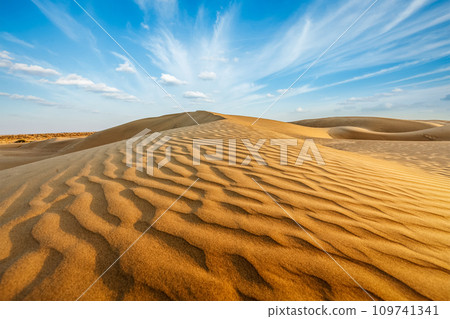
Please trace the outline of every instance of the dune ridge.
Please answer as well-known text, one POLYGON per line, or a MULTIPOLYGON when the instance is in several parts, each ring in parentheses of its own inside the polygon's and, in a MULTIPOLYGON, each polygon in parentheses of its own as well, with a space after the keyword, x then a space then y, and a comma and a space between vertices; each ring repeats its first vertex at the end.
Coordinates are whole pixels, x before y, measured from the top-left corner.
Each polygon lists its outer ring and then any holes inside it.
MULTIPOLYGON (((254 179, 318 241, 375 300, 445 300, 450 298, 450 244, 450 197, 449 178, 373 157, 339 150, 317 144, 326 164, 322 166, 306 161, 301 167, 293 164, 301 146, 289 147, 289 166, 279 165, 277 148, 266 143, 260 152, 268 165, 262 166, 252 160, 248 166, 229 166, 226 148, 224 161, 201 160, 201 165, 192 166, 192 138, 237 139, 237 163, 242 162, 248 154, 240 138, 252 140, 316 135, 326 136, 326 130, 282 128, 287 124, 263 121, 252 127, 247 119, 209 113, 201 125, 168 126, 165 131, 162 122, 158 129, 171 136, 172 160, 152 176, 125 166, 125 142, 92 137, 72 148, 72 152, 32 163, 0 171, 0 177, 4 186, 0 188, 0 300, 76 300, 109 265, 199 177, 198 182, 83 296, 81 300, 369 300, 368 296, 265 193, 253 180, 254 179)), ((164 157, 164 147, 154 153, 157 161, 164 157)), ((203 147, 202 154, 214 152, 213 147, 203 147)))
POLYGON ((385 140, 408 141, 450 141, 450 125, 446 125, 444 126, 425 129, 408 132, 399 133, 377 132, 361 128, 353 127, 336 127, 329 129, 328 133, 334 138, 343 139, 375 140, 385 140))
POLYGON ((443 121, 417 121, 383 118, 369 117, 333 117, 327 118, 304 120, 297 121, 292 123, 299 125, 315 128, 328 128, 327 132, 332 138, 339 139, 378 140, 413 141, 450 141, 450 123, 443 121))
MULTIPOLYGON (((198 124, 223 119, 223 117, 219 115, 204 111, 196 111, 198 112, 184 113, 173 114, 152 118, 147 118, 135 121, 90 134, 84 138, 66 138, 59 137, 42 140, 38 139, 27 144, 18 144, 0 145, 0 170, 10 168, 45 159, 95 147, 127 139, 131 137, 145 129, 149 129, 154 132, 157 131, 162 131, 173 128, 193 125, 197 125, 192 118, 194 118, 198 124)), ((65 134, 52 134, 47 136, 57 136, 65 134)))
POLYGON ((343 126, 357 127, 377 132, 394 133, 408 132, 432 128, 435 127, 440 126, 439 124, 425 121, 419 121, 396 119, 376 117, 331 117, 327 118, 309 119, 296 121, 292 123, 304 126, 322 128, 329 128, 343 126))

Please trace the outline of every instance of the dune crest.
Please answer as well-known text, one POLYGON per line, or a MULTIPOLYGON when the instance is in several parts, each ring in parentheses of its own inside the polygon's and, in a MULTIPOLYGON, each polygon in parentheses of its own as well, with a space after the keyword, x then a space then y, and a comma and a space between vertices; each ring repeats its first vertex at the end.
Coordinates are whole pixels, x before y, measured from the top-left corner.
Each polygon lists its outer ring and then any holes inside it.
MULTIPOLYGON (((258 165, 254 159, 246 166, 238 165, 249 155, 240 138, 252 140, 306 136, 319 136, 329 141, 328 129, 312 129, 274 121, 262 121, 252 127, 249 118, 220 115, 205 112, 201 125, 191 125, 183 115, 165 127, 163 119, 152 121, 153 129, 171 136, 172 160, 152 176, 125 166, 125 139, 148 125, 149 121, 133 122, 130 130, 126 123, 111 134, 99 132, 67 148, 55 157, 0 171, 0 178, 5 186, 0 188, 0 300, 75 300, 164 212, 193 181, 200 179, 82 298, 82 300, 369 300, 368 295, 322 251, 321 246, 376 300, 444 300, 450 298, 450 244, 450 197, 449 178, 388 161, 317 145, 327 165, 322 166, 307 161, 301 166, 293 165, 301 146, 288 148, 289 166, 280 165, 278 148, 266 142, 260 152, 268 165, 258 165), (228 165, 226 148, 223 162, 202 158, 199 166, 192 165, 192 142, 193 138, 237 139, 237 166, 228 165), (317 242, 313 241, 258 185, 262 186, 317 242)), ((166 156, 162 147, 154 153, 157 161, 166 156)), ((201 152, 213 153, 214 147, 204 147, 201 152)))
POLYGON ((414 141, 450 141, 450 123, 442 121, 417 121, 394 119, 370 117, 333 117, 327 118, 296 121, 292 123, 313 128, 328 128, 328 133, 332 138, 339 139, 377 140, 414 141))

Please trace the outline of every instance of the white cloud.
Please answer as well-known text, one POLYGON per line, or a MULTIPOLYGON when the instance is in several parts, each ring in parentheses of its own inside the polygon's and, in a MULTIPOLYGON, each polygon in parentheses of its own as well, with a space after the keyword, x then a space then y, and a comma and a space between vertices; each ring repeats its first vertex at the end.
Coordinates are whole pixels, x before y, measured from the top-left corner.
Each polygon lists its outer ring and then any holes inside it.
POLYGON ((130 102, 139 102, 140 100, 136 97, 127 93, 117 92, 114 92, 110 93, 103 93, 102 95, 106 97, 114 99, 119 100, 130 102))
POLYGON ((13 58, 11 57, 9 52, 3 50, 0 54, 0 68, 7 68, 11 72, 16 72, 23 73, 31 75, 44 76, 42 77, 60 75, 58 71, 50 68, 46 68, 36 65, 30 65, 22 63, 16 63, 12 62, 13 58))
POLYGON ((198 78, 202 79, 203 80, 215 80, 216 78, 216 74, 217 73, 213 72, 204 71, 198 74, 198 78))
POLYGON ((11 98, 9 99, 18 100, 30 101, 41 105, 48 106, 57 106, 58 104, 46 100, 35 96, 29 95, 11 94, 3 92, 0 92, 0 96, 5 96, 11 98))
POLYGON ((134 65, 130 62, 128 58, 123 55, 120 54, 115 52, 112 52, 112 54, 121 59, 124 63, 119 64, 119 65, 115 70, 119 72, 132 73, 137 73, 134 65))
POLYGON ((276 96, 270 93, 267 93, 266 96, 268 98, 272 98, 276 96))
POLYGON ((53 69, 48 68, 44 68, 40 66, 36 65, 29 65, 21 63, 15 63, 10 67, 10 71, 15 71, 32 75, 44 76, 50 76, 59 75, 61 74, 57 71, 53 69))
POLYGON ((162 84, 169 85, 183 85, 188 84, 186 83, 188 82, 177 79, 175 76, 168 74, 161 73, 160 81, 162 84))
POLYGON ((120 64, 119 65, 115 70, 119 72, 132 73, 136 73, 136 69, 135 69, 134 65, 132 65, 127 59, 124 63, 120 64))
POLYGON ((3 50, 5 51, 1 51, 0 54, 0 58, 3 59, 13 60, 13 59, 10 55, 11 53, 7 51, 3 50))
POLYGON ((61 77, 52 83, 60 85, 75 86, 79 87, 92 92, 104 93, 119 92, 118 88, 110 87, 103 83, 95 83, 88 79, 76 74, 70 74, 64 77, 61 77))
POLYGON ((295 110, 298 112, 303 112, 304 110, 300 107, 299 107, 295 110))
POLYGON ((136 102, 140 101, 137 97, 123 92, 115 87, 111 87, 103 83, 96 83, 89 79, 83 77, 77 74, 71 74, 59 78, 54 82, 46 80, 42 80, 43 82, 48 83, 65 86, 74 86, 85 90, 89 92, 99 93, 103 96, 114 99, 131 102, 136 102))
POLYGON ((202 92, 198 91, 186 91, 185 93, 184 91, 183 97, 191 99, 206 99, 208 98, 207 95, 202 92))
POLYGON ((150 29, 149 25, 146 24, 142 22, 140 24, 142 28, 147 29, 145 30, 149 30, 150 29))
POLYGON ((183 93, 183 97, 189 99, 197 101, 201 101, 210 103, 214 103, 215 101, 207 96, 205 93, 198 91, 187 91, 183 93))

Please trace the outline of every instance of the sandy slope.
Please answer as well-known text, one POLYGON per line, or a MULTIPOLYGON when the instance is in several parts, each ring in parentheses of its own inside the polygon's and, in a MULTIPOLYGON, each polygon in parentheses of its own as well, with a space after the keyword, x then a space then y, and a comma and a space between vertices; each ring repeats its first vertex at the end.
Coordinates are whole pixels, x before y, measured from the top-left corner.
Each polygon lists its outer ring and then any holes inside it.
POLYGON ((25 144, 0 144, 0 170, 38 161, 60 155, 62 150, 67 147, 69 147, 82 141, 84 138, 53 138, 40 141, 35 141, 25 144))
MULTIPOLYGON (((199 126, 174 127, 170 117, 166 134, 171 136, 172 158, 170 163, 150 176, 125 166, 125 143, 92 136, 89 145, 99 146, 0 171, 0 299, 41 300, 76 300, 106 268, 198 178, 198 182, 83 296, 82 300, 172 300, 245 300, 249 299, 292 300, 368 300, 369 296, 319 247, 323 248, 375 299, 403 300, 450 299, 450 186, 450 178, 388 161, 318 145, 326 165, 307 162, 300 167, 293 164, 300 148, 289 147, 289 166, 279 165, 277 148, 266 143, 261 153, 268 165, 258 165, 253 159, 249 166, 228 166, 226 151, 224 161, 203 161, 200 166, 192 166, 192 138, 248 139, 317 136, 328 142, 327 129, 312 129, 273 121, 262 121, 251 128, 249 119, 205 114, 208 118, 199 126), (312 237, 303 230, 278 207, 253 179, 257 181, 312 237)), ((238 164, 249 154, 242 143, 238 143, 238 164)), ((165 155, 163 148, 155 153, 158 161, 165 155)), ((140 129, 132 125, 129 137, 140 129)))

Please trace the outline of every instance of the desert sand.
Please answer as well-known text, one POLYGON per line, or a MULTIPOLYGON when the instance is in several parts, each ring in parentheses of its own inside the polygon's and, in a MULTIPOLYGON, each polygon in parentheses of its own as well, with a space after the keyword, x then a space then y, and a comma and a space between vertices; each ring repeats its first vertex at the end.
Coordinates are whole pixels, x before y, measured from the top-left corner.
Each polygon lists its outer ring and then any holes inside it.
MULTIPOLYGON (((446 300, 450 299, 450 139, 450 125, 445 122, 392 120, 380 118, 335 118, 287 123, 262 119, 252 126, 254 118, 202 112, 190 113, 201 125, 196 125, 185 113, 136 121, 77 139, 56 139, 0 148, 0 296, 2 300, 165 300, 372 300, 446 300), (171 136, 172 157, 170 162, 150 176, 125 165, 125 140, 146 128, 171 136), (293 165, 302 145, 289 147, 288 165, 280 165, 278 147, 265 143, 260 153, 268 165, 258 165, 253 158, 247 167, 239 164, 249 155, 240 138, 248 138, 254 143, 261 138, 313 138, 326 164, 318 165, 315 161, 293 165), (201 159, 201 165, 192 164, 192 142, 193 138, 237 139, 237 165, 229 166, 227 147, 223 161, 201 159), (152 228, 131 248, 126 250, 156 220, 152 228), (197 178, 199 179, 179 200, 172 204, 197 178), (96 282, 98 278, 124 252, 123 256, 96 282)), ((157 162, 164 157, 164 147, 155 152, 157 162)), ((214 153, 214 147, 202 147, 202 153, 214 153)))
POLYGON ((0 144, 25 143, 37 141, 41 141, 56 138, 68 138, 87 137, 95 132, 71 132, 69 133, 52 133, 30 134, 6 135, 0 135, 0 144))
POLYGON ((75 132, 71 133, 55 133, 33 134, 7 135, 0 135, 0 170, 3 169, 25 164, 55 156, 57 152, 61 150, 64 145, 73 145, 75 140, 84 140, 84 138, 94 133, 95 132, 75 132))

